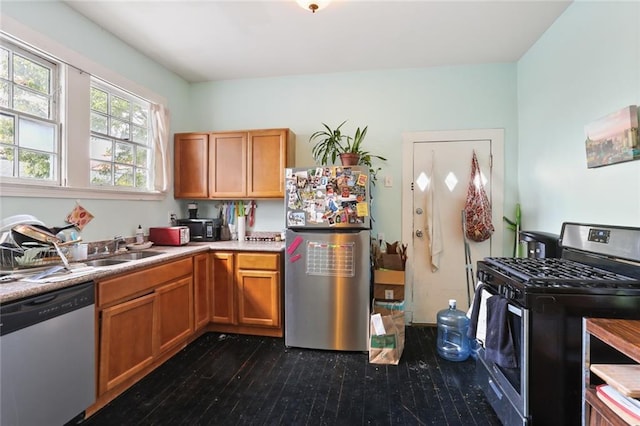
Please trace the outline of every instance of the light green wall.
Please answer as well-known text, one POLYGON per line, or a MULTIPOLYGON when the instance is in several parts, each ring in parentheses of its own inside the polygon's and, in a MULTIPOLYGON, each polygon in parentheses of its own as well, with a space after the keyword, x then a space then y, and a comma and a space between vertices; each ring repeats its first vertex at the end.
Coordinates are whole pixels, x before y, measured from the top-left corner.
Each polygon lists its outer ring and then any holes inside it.
MULTIPOLYGON (((506 137, 505 145, 506 157, 505 166, 506 212, 512 211, 516 192, 517 125, 516 70, 515 64, 492 64, 490 65, 345 73, 202 83, 191 86, 192 124, 194 130, 228 130, 252 128, 289 127, 297 134, 296 155, 296 166, 314 165, 310 151, 309 136, 325 122, 333 127, 348 119, 343 129, 351 133, 358 127, 369 126, 365 142, 368 150, 387 158, 380 176, 392 176, 393 188, 385 188, 380 180, 374 191, 374 203, 372 214, 375 220, 374 232, 383 231, 388 241, 401 239, 401 203, 402 133, 417 131, 486 128, 504 128, 506 137)), ((279 229, 284 225, 283 202, 261 202, 257 211, 257 224, 268 229, 279 229)))
MULTIPOLYGON (((392 176, 393 188, 376 185, 373 213, 376 231, 384 231, 388 240, 400 238, 401 133, 427 130, 505 128, 505 214, 510 215, 516 202, 522 202, 525 228, 559 233, 561 221, 569 220, 640 225, 640 161, 587 170, 584 153, 584 124, 625 106, 640 103, 640 2, 575 2, 517 64, 499 64, 421 69, 363 72, 215 82, 191 85, 126 45, 58 1, 32 2, 3 1, 1 12, 168 99, 172 132, 196 130, 221 130, 276 127, 290 127, 297 135, 297 165, 313 164, 307 138, 325 122, 334 125, 348 119, 347 130, 369 125, 367 144, 372 152, 388 157, 380 176, 392 176)), ((163 202, 122 202, 91 200, 80 201, 98 217, 82 234, 88 240, 109 238, 118 233, 132 234, 139 221, 145 226, 165 224, 168 210, 184 210, 184 203, 174 201, 172 194, 163 202)), ((75 200, 37 199, 2 197, 0 217, 21 213, 34 214, 50 225, 60 225, 75 200)), ((282 201, 262 201, 257 212, 256 230, 278 230, 283 226, 282 201)), ((199 202, 202 217, 216 213, 216 202, 199 202)))
POLYGON ((518 180, 523 212, 523 228, 559 233, 562 221, 573 221, 640 226, 640 160, 591 169, 586 168, 584 125, 627 106, 640 104, 640 2, 607 2, 576 1, 566 11, 518 63, 518 101, 520 134, 519 143, 519 173, 518 180))
MULTIPOLYGON (((60 1, 16 1, 2 1, 2 17, 7 16, 90 59, 95 62, 148 89, 167 99, 171 115, 171 131, 188 131, 189 110, 188 106, 189 84, 75 12, 60 1)), ((173 198, 172 190, 164 201, 136 201, 80 200, 81 204, 97 217, 82 231, 82 237, 88 241, 108 239, 116 235, 133 236, 139 223, 145 228, 168 224, 168 211, 180 212, 182 208, 173 198)), ((74 199, 37 199, 3 196, 0 200, 0 218, 18 214, 32 214, 50 226, 62 225, 66 216, 76 204, 74 199)))

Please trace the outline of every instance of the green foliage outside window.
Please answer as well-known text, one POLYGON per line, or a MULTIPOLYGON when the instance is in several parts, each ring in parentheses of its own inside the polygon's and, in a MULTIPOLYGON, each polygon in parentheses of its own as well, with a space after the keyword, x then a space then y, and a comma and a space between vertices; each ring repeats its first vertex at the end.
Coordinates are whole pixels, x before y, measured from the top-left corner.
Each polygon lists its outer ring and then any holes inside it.
POLYGON ((149 182, 150 157, 148 120, 149 106, 146 102, 133 98, 129 99, 122 95, 115 89, 106 88, 101 84, 92 86, 90 95, 91 115, 91 184, 95 185, 123 187, 132 187, 146 189, 149 182))

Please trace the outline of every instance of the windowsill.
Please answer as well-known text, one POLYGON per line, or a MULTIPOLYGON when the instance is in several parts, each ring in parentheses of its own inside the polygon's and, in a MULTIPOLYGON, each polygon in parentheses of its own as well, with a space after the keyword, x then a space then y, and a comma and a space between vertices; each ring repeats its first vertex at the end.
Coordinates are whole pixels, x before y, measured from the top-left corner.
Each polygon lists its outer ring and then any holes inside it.
POLYGON ((2 183, 0 186, 0 196, 5 197, 51 198, 92 199, 136 200, 147 200, 152 201, 163 200, 167 194, 158 192, 138 192, 97 188, 75 188, 51 186, 51 187, 35 185, 14 184, 8 183, 2 183))

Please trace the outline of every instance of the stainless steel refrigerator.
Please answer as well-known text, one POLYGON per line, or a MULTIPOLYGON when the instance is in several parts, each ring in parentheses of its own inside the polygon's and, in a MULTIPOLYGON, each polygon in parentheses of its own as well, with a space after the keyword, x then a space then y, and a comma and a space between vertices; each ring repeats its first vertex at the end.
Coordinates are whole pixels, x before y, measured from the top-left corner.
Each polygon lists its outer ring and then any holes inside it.
POLYGON ((371 290, 369 173, 367 168, 359 166, 347 167, 333 166, 285 169, 285 221, 287 226, 285 260, 285 345, 291 347, 351 351, 364 351, 368 350, 369 319, 371 290))

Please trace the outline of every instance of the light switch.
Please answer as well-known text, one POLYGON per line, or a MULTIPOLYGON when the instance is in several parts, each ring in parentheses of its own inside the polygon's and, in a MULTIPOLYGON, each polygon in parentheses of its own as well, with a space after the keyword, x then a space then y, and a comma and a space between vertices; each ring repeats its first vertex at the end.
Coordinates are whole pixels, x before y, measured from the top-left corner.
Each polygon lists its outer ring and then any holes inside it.
POLYGON ((384 179, 384 186, 387 187, 392 187, 393 182, 392 181, 392 177, 390 176, 385 176, 384 179))

